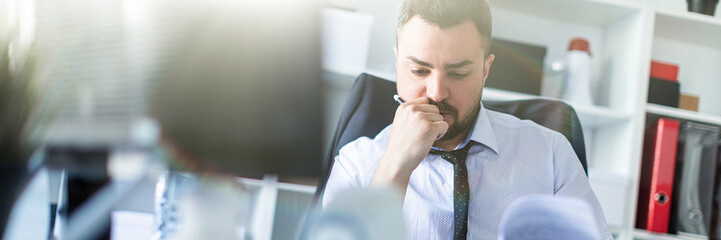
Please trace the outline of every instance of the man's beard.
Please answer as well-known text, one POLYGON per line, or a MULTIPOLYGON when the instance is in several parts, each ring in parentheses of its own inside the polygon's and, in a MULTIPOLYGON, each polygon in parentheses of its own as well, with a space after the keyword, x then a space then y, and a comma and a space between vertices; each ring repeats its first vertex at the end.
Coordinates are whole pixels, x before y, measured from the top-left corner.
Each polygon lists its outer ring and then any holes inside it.
POLYGON ((466 115, 463 119, 459 119, 458 110, 454 107, 444 101, 440 102, 436 102, 430 99, 430 104, 436 105, 439 108, 440 112, 444 112, 449 113, 454 116, 456 120, 453 124, 449 126, 448 130, 444 136, 436 141, 444 141, 453 139, 459 135, 469 130, 475 122, 477 116, 480 111, 480 102, 481 96, 480 94, 476 101, 477 104, 471 106, 469 110, 466 115))

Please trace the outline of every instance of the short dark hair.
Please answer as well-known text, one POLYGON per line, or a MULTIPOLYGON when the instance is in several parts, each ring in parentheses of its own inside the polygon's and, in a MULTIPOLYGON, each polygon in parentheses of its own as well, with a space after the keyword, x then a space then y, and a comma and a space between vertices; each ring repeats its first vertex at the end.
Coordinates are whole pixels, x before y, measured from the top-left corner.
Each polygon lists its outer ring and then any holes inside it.
POLYGON ((469 20, 474 23, 481 37, 485 44, 485 52, 486 56, 490 54, 492 23, 492 17, 490 12, 490 8, 486 0, 404 0, 399 11, 396 30, 396 37, 401 28, 413 17, 418 16, 426 21, 443 29, 455 26, 465 21, 469 20))

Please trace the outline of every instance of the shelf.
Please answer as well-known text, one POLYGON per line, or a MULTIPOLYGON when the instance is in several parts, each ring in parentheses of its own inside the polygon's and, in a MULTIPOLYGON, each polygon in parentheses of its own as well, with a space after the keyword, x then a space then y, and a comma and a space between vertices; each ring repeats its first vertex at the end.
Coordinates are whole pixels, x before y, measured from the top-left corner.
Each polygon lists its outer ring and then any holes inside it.
POLYGON ((365 73, 369 74, 392 81, 395 81, 395 72, 390 73, 388 72, 379 71, 368 69, 362 72, 345 71, 334 69, 324 68, 322 73, 322 77, 325 82, 333 86, 339 87, 341 88, 350 89, 354 83, 356 79, 361 73, 365 73))
POLYGON ((717 125, 721 125, 721 116, 707 114, 681 109, 660 105, 656 104, 648 103, 646 107, 647 113, 663 116, 681 119, 688 120, 696 122, 717 125))
POLYGON ((678 236, 670 234, 654 233, 639 229, 635 229, 633 233, 634 239, 643 240, 675 240, 679 239, 678 236))
POLYGON ((655 233, 640 229, 634 229, 633 234, 634 239, 641 240, 691 240, 708 239, 708 237, 692 236, 682 235, 678 235, 662 233, 655 233))
MULTIPOLYGON (((538 98, 563 101, 572 106, 577 113, 583 127, 589 128, 593 128, 609 124, 626 121, 630 119, 630 115, 621 113, 613 110, 607 107, 591 106, 579 104, 560 99, 539 96, 485 87, 483 93, 483 100, 502 101, 507 101, 538 98)), ((356 76, 352 76, 345 73, 341 73, 326 69, 324 73, 324 79, 330 83, 335 85, 342 86, 346 88, 350 88, 355 80, 356 76)), ((381 77, 389 77, 394 76, 390 73, 381 72, 368 70, 367 73, 381 77)))
POLYGON ((716 48, 721 48, 721 19, 715 18, 714 17, 692 12, 684 13, 657 12, 655 21, 654 36, 685 42, 693 43, 716 48))
POLYGON ((279 190, 283 190, 300 193, 312 195, 316 192, 316 187, 314 186, 310 186, 298 184, 290 183, 279 182, 278 184, 278 188, 279 190))
POLYGON ((539 96, 491 88, 484 88, 483 95, 483 100, 507 101, 538 98, 563 101, 572 106, 576 112, 584 128, 594 128, 609 124, 626 121, 630 119, 630 115, 621 113, 613 110, 607 107, 591 106, 575 103, 560 99, 539 96))
POLYGON ((640 5, 623 1, 603 0, 591 0, 587 1, 569 0, 546 0, 542 1, 538 0, 489 0, 490 6, 506 9, 510 9, 514 11, 541 17, 567 22, 572 22, 586 25, 599 26, 605 26, 643 9, 640 5))

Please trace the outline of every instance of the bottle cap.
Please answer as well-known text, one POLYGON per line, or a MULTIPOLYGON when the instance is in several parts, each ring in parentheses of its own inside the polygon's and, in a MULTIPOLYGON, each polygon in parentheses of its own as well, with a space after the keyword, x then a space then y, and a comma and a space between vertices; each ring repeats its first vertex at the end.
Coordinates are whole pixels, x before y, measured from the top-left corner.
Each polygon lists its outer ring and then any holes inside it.
POLYGON ((579 37, 575 37, 570 40, 568 48, 569 51, 574 50, 584 51, 588 53, 590 56, 590 53, 591 55, 589 42, 585 38, 579 37))

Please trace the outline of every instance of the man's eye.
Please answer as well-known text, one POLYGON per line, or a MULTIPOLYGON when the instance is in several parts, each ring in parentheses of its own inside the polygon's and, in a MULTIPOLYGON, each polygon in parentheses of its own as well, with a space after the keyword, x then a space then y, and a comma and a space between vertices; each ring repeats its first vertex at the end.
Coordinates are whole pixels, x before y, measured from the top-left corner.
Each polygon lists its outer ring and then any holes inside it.
POLYGON ((456 79, 462 79, 468 76, 468 73, 451 72, 447 75, 449 75, 449 77, 456 79))
POLYGON ((414 69, 410 71, 412 72, 412 73, 417 76, 424 76, 428 74, 429 72, 428 70, 424 69, 414 69))

